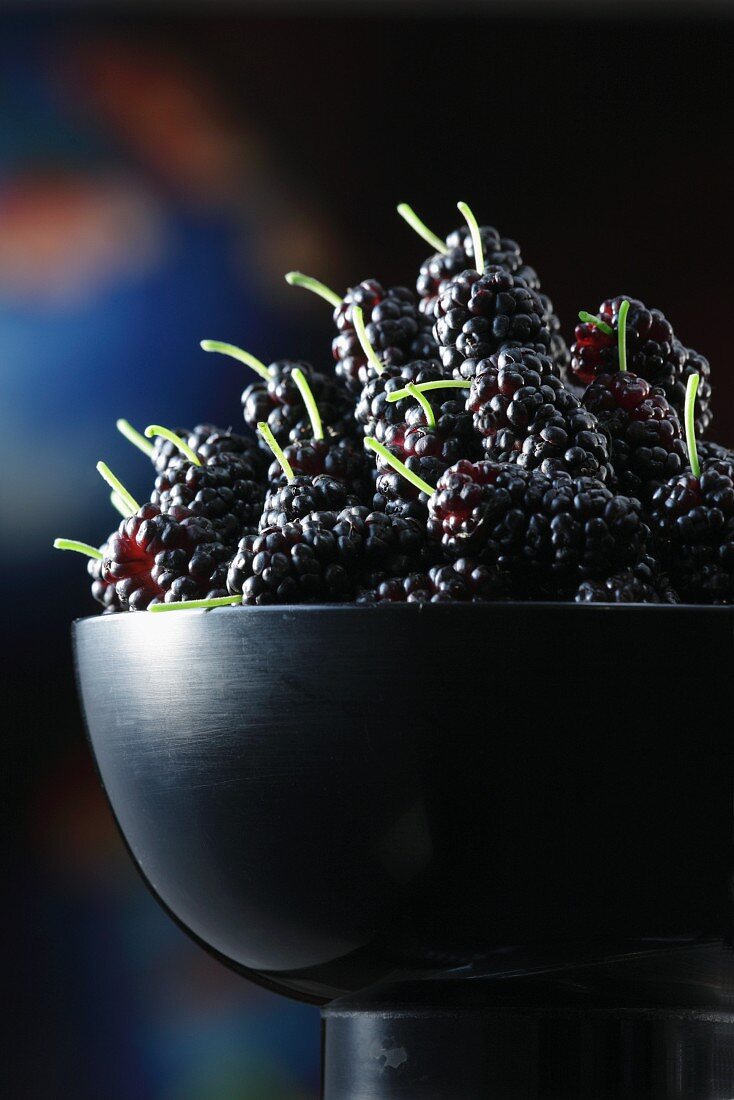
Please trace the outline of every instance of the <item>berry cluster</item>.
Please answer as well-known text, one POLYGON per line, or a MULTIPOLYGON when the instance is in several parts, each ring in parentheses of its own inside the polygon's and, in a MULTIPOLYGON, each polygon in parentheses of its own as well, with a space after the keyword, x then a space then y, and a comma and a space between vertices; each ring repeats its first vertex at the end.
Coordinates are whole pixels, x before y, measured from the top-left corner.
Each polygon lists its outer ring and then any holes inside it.
POLYGON ((519 245, 490 226, 479 226, 467 205, 459 203, 467 226, 440 239, 404 204, 398 211, 433 250, 418 271, 416 293, 367 278, 340 295, 309 276, 292 271, 286 279, 326 300, 333 311, 332 368, 314 369, 298 359, 266 363, 232 344, 204 340, 203 350, 224 354, 255 373, 243 394, 244 431, 204 424, 174 431, 153 424, 142 434, 122 419, 117 427, 153 464, 152 482, 140 504, 103 462, 97 465, 122 519, 100 547, 60 538, 55 546, 87 555, 92 594, 106 614, 222 605, 351 602, 363 606, 410 603, 564 600, 582 603, 734 603, 734 452, 701 437, 710 426, 712 393, 708 360, 679 340, 664 313, 628 296, 609 297, 595 314, 581 312, 570 353, 536 271, 524 261, 519 245))

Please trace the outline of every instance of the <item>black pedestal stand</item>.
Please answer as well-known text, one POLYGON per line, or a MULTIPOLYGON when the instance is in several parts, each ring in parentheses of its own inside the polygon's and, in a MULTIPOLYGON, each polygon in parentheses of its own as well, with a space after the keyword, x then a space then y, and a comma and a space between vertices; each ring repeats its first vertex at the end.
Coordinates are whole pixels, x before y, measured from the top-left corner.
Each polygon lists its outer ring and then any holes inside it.
POLYGON ((734 851, 732 847, 734 607, 498 603, 483 605, 398 605, 382 610, 350 606, 259 607, 161 615, 115 615, 75 625, 76 662, 90 742, 119 827, 144 878, 170 914, 220 961, 275 990, 325 1006, 324 1100, 734 1100, 734 851))
POLYGON ((437 1003, 413 990, 414 999, 389 1006, 354 997, 334 1002, 323 1010, 324 1030, 323 1100, 731 1100, 734 1075, 734 1014, 690 1009, 636 1007, 628 1009, 585 1005, 568 1008, 471 1005, 454 995, 437 1003))

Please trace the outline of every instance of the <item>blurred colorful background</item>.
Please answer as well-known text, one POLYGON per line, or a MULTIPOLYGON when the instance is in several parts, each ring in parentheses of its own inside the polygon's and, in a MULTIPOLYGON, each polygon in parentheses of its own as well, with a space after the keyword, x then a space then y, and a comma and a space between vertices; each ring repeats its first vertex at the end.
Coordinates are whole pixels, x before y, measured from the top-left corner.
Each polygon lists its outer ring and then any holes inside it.
POLYGON ((4 1095, 25 1100, 313 1100, 319 1093, 318 1011, 262 992, 209 961, 157 908, 127 860, 93 774, 74 693, 67 626, 73 617, 94 612, 81 560, 49 549, 56 534, 100 543, 116 521, 94 463, 103 457, 134 493, 149 493, 150 468, 114 431, 118 415, 136 424, 239 423, 244 374, 230 361, 198 350, 204 336, 237 342, 268 361, 283 355, 330 363, 330 315, 323 303, 283 284, 283 272, 299 267, 341 290, 367 276, 410 285, 427 249, 394 214, 395 203, 408 200, 441 235, 458 224, 457 198, 521 243, 525 258, 537 268, 571 336, 575 313, 625 291, 665 310, 682 339, 711 358, 715 391, 715 439, 734 445, 731 298, 733 150, 730 5, 487 5, 415 6, 396 2, 389 7, 277 4, 268 18, 250 4, 4 6, 0 18, 0 387, 4 448, 0 495, 3 632, 3 734, 6 746, 6 897, 2 919, 12 1003, 4 1095))

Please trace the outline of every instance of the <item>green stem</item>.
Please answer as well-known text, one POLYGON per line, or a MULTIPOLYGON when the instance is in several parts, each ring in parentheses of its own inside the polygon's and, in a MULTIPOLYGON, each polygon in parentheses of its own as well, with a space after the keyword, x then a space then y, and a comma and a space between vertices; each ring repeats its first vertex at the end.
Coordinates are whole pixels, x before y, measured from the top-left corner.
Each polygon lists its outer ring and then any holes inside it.
POLYGON ((135 513, 131 512, 125 503, 116 491, 113 490, 110 494, 110 501, 113 506, 124 519, 128 518, 135 513))
POLYGON ((303 400, 311 423, 313 436, 314 439, 320 441, 324 439, 324 434, 322 422, 318 407, 312 391, 305 376, 300 368, 295 368, 292 372, 292 377, 296 383, 303 400))
POLYGON ((193 465, 201 467, 202 465, 201 461, 191 447, 171 430, 159 425, 154 424, 148 426, 145 430, 145 435, 148 439, 154 436, 160 436, 168 440, 174 444, 183 456, 189 460, 193 465))
POLYGON ((209 352, 217 352, 231 357, 252 369, 267 381, 271 381, 271 375, 267 367, 259 358, 232 344, 211 340, 202 340, 199 345, 203 350, 209 352))
POLYGON ((152 457, 154 450, 154 446, 125 419, 117 419, 116 424, 117 430, 131 443, 147 456, 152 457))
POLYGON ((405 388, 408 392, 420 405, 426 418, 426 424, 429 429, 435 429, 436 425, 436 421, 434 413, 429 401, 418 389, 412 382, 405 388))
POLYGON ((445 255, 448 251, 448 248, 444 241, 431 231, 417 215, 409 204, 402 203, 397 206, 397 212, 417 234, 438 252, 445 255))
POLYGON ((620 304, 618 315, 618 350, 619 368, 620 372, 627 372, 626 344, 626 320, 630 305, 629 301, 625 299, 620 304))
POLYGON ((469 206, 464 202, 458 202, 457 207, 467 221, 472 239, 476 270, 480 276, 484 274, 485 268, 483 249, 479 228, 475 217, 469 206))
POLYGON ((115 491, 124 503, 130 509, 130 513, 133 514, 139 511, 140 506, 137 502, 104 462, 100 461, 96 465, 97 470, 112 490, 115 491))
POLYGON ((152 613, 157 613, 171 611, 178 611, 196 609, 202 609, 241 604, 242 600, 242 595, 234 595, 225 597, 156 604, 150 606, 148 610, 152 613))
POLYGON ((84 542, 62 538, 56 538, 53 543, 53 547, 58 550, 73 551, 84 555, 90 558, 98 560, 102 560, 104 556, 100 550, 84 542))
POLYGON ((289 285, 304 288, 314 293, 326 301, 335 308, 341 305, 342 299, 338 294, 313 277, 305 275, 298 271, 290 271, 285 276, 285 280, 289 285))
POLYGON ((282 449, 278 443, 268 425, 264 422, 259 422, 257 426, 257 430, 266 442, 280 465, 288 481, 291 482, 294 478, 294 472, 282 449))
POLYGON ((684 411, 685 432, 691 470, 695 478, 700 479, 701 471, 696 442, 695 423, 695 404, 700 378, 698 374, 693 374, 688 378, 684 411))
POLYGON ((379 376, 384 372, 384 366, 380 361, 368 338, 365 327, 362 309, 356 305, 352 307, 352 317, 354 328, 363 351, 368 361, 379 376))
POLYGON ((596 316, 586 311, 579 311, 578 316, 583 323, 592 324, 607 335, 613 335, 613 330, 611 326, 596 316))
MULTIPOLYGON (((415 389, 422 393, 435 390, 444 389, 471 389, 471 381, 463 380, 449 379, 451 380, 437 380, 415 385, 415 389)), ((406 388, 390 392, 387 397, 388 402, 394 402, 405 398, 412 395, 407 387, 406 388)))
POLYGON ((372 437, 365 437, 365 445, 382 457, 387 464, 422 492, 430 496, 435 492, 434 488, 413 472, 401 461, 394 456, 385 446, 372 437))

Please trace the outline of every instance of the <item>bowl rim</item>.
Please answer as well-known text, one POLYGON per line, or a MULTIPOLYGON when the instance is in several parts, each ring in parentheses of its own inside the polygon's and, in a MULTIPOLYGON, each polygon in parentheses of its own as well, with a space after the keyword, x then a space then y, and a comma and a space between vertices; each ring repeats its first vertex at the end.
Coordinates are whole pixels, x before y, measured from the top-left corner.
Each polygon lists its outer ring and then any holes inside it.
POLYGON ((108 622, 158 620, 190 621, 192 617, 230 614, 310 615, 327 613, 388 614, 453 614, 471 609, 471 614, 482 614, 488 611, 504 613, 521 609, 525 614, 529 608, 535 608, 539 614, 564 611, 570 614, 584 614, 603 613, 622 614, 634 612, 644 615, 704 613, 734 616, 734 605, 715 605, 690 603, 670 604, 593 602, 516 600, 512 601, 488 601, 449 603, 423 603, 389 602, 378 604, 359 604, 355 602, 305 604, 227 605, 210 608, 190 608, 163 613, 125 612, 79 616, 71 621, 75 627, 91 623, 108 622))

